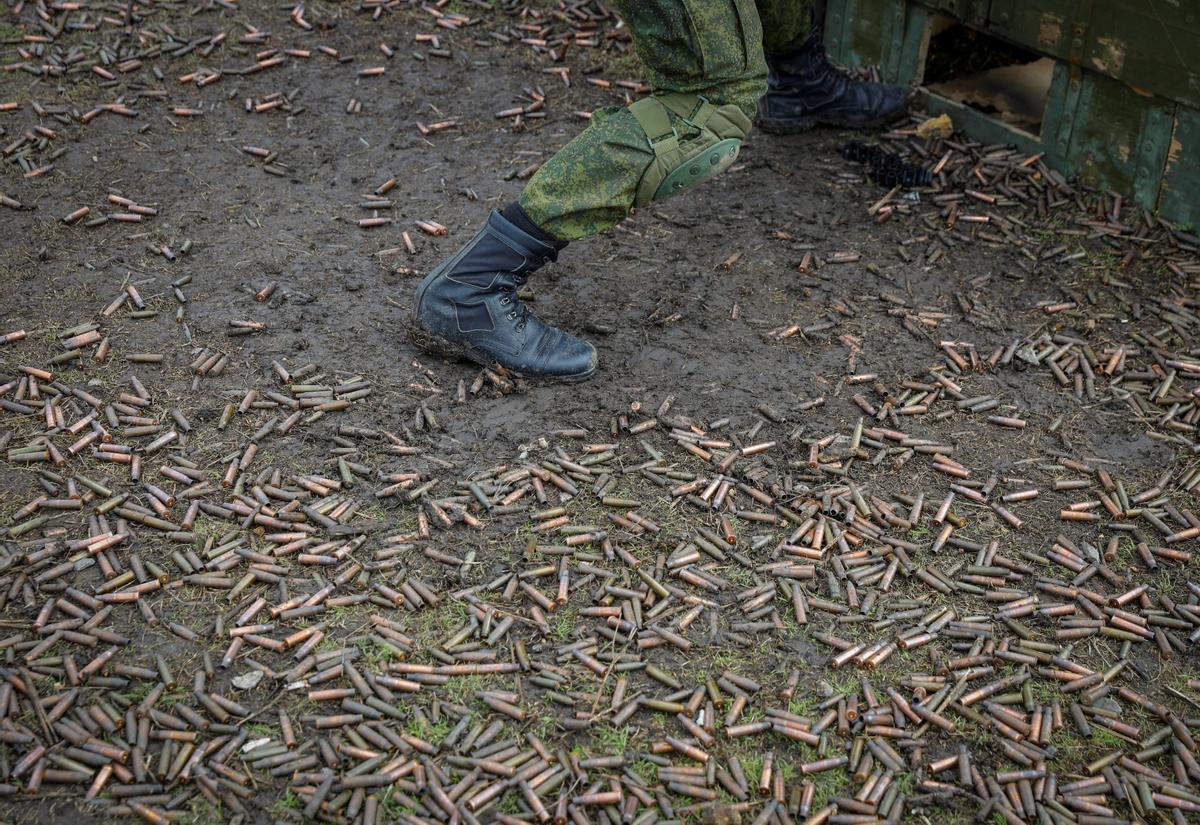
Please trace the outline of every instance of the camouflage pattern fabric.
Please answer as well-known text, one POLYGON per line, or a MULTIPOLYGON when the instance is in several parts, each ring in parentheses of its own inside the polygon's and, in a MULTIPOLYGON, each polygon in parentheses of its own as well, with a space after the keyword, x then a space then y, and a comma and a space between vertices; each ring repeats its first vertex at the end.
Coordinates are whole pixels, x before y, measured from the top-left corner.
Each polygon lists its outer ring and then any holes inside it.
POLYGON ((762 24, 763 34, 763 47, 766 55, 785 55, 799 48, 808 37, 813 26, 823 19, 824 3, 813 0, 759 0, 755 4, 762 24))
MULTIPOLYGON (((700 94, 716 105, 735 104, 752 120, 759 97, 765 92, 767 70, 764 53, 784 53, 799 48, 811 30, 814 0, 620 0, 613 4, 629 28, 652 91, 700 94)), ((568 241, 590 236, 616 225, 629 214, 641 178, 654 157, 641 127, 626 107, 604 107, 594 111, 589 127, 549 159, 532 177, 518 200, 522 208, 541 229, 559 240, 568 241)), ((682 137, 687 138, 687 129, 678 122, 682 137)))

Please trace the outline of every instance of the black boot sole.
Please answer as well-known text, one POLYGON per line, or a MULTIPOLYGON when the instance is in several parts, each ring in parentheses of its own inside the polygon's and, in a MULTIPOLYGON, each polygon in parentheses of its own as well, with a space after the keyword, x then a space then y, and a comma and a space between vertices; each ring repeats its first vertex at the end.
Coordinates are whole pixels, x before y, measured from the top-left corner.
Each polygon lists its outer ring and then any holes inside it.
POLYGON ((910 92, 905 98, 902 106, 891 113, 874 118, 855 121, 831 116, 814 115, 805 117, 787 118, 765 118, 760 112, 756 114, 755 125, 765 133, 779 135, 791 135, 803 133, 817 127, 839 128, 853 130, 865 130, 882 128, 898 121, 907 115, 913 96, 910 92))
MULTIPOLYGON (((464 344, 450 341, 425 329, 414 319, 410 318, 404 324, 411 342, 420 349, 447 357, 467 360, 490 369, 500 366, 497 361, 464 344)), ((597 369, 593 366, 588 372, 573 375, 555 376, 527 376, 512 370, 505 368, 506 373, 518 378, 559 383, 575 383, 584 381, 592 377, 597 369)))
POLYGON ((800 118, 783 118, 775 119, 759 118, 754 124, 765 133, 777 135, 791 135, 804 133, 818 126, 823 127, 857 130, 866 130, 884 127, 902 118, 906 112, 901 112, 870 120, 852 122, 839 118, 815 116, 800 118))

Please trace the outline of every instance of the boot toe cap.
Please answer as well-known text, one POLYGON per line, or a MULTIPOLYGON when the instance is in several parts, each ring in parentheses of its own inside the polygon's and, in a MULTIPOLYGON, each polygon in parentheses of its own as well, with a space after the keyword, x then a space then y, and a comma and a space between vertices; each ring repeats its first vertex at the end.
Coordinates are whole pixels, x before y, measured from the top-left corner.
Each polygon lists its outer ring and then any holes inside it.
POLYGON ((906 109, 910 96, 909 90, 901 86, 890 84, 876 84, 878 88, 876 108, 882 115, 892 115, 897 114, 906 109))
POLYGON ((595 347, 587 341, 550 327, 538 343, 532 363, 526 371, 527 375, 566 379, 580 379, 588 377, 594 373, 598 363, 598 356, 595 347))
POLYGON ((547 369, 545 374, 552 377, 581 379, 591 376, 596 370, 598 363, 598 355, 594 346, 585 341, 572 337, 571 343, 558 352, 552 362, 546 365, 547 369))

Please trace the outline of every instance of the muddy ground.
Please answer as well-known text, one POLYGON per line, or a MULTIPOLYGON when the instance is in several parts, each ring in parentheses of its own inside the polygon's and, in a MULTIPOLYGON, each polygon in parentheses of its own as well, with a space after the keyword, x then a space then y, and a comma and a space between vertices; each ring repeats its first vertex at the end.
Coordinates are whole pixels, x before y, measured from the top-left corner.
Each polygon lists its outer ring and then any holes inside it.
MULTIPOLYGON (((847 134, 821 130, 791 138, 752 134, 734 168, 688 197, 653 205, 603 236, 574 243, 530 283, 537 313, 595 342, 601 363, 595 379, 577 386, 522 384, 469 391, 481 370, 415 351, 402 330, 416 281, 522 189, 521 175, 582 128, 578 112, 625 101, 626 88, 586 82, 638 79, 638 66, 620 37, 570 49, 562 61, 517 40, 528 14, 450 4, 477 21, 457 31, 439 27, 429 11, 402 3, 376 18, 349 3, 306 4, 307 32, 279 4, 250 1, 230 6, 139 5, 145 28, 167 23, 184 40, 227 30, 227 39, 207 55, 151 58, 110 84, 92 71, 45 78, 20 70, 0 73, 0 101, 21 104, 0 114, 0 142, 8 144, 39 124, 55 135, 27 156, 31 167, 54 166, 33 178, 14 161, 0 165, 0 190, 22 208, 0 208, 0 333, 27 329, 27 339, 0 349, 0 383, 60 353, 59 331, 98 319, 115 355, 100 365, 89 356, 58 368, 61 381, 111 390, 135 374, 152 390, 158 415, 182 409, 197 432, 181 442, 215 477, 271 412, 241 416, 228 428, 214 428, 224 405, 278 385, 271 364, 317 364, 325 383, 365 378, 373 392, 336 418, 338 423, 391 431, 426 451, 409 465, 452 480, 549 452, 563 430, 586 428, 588 441, 607 442, 616 415, 641 420, 669 400, 669 412, 703 424, 727 417, 738 442, 779 441, 762 467, 797 500, 840 479, 807 480, 807 441, 850 432, 863 412, 854 394, 882 403, 873 383, 846 384, 847 376, 874 373, 891 392, 946 368, 945 340, 981 357, 1044 333, 1084 336, 1098 350, 1128 343, 1131 329, 1161 333, 1155 302, 1194 298, 1192 278, 1153 261, 1122 263, 1120 249, 1078 234, 1068 211, 1020 230, 1036 260, 1011 245, 947 234, 923 191, 907 213, 880 224, 867 209, 887 193, 839 155, 847 134), (177 79, 196 71, 245 67, 269 47, 309 50, 253 75, 226 74, 204 88, 177 79), (358 205, 393 177, 391 224, 363 229, 356 222, 375 213, 358 205), (99 315, 131 282, 157 316, 99 315), (83 124, 77 115, 142 89, 166 91, 131 103, 136 118, 107 111, 83 124), (230 355, 220 376, 196 378, 189 368, 200 346, 230 355), (86 223, 121 210, 110 193, 156 209, 140 222, 86 223), (497 118, 495 112, 530 103, 529 87, 545 91, 545 118, 497 118), (261 321, 262 332, 229 338, 230 321, 261 321), (246 110, 280 92, 291 104, 258 112, 246 110), (34 103, 65 107, 66 123, 36 112, 34 103), (129 353, 164 353, 162 363, 130 364, 129 353), (923 312, 937 321, 910 331, 903 317, 923 312), (436 221, 450 231, 427 236, 413 221, 436 221), (458 126, 423 135, 419 126, 449 119, 458 126), (92 212, 69 226, 62 218, 84 205, 92 212), (782 337, 772 334, 789 325, 819 328, 782 337), (169 286, 188 275, 183 305, 169 286), (255 28, 270 35, 252 44, 237 41, 255 28), (1066 300, 1080 305, 1051 315, 1044 307, 1066 300), (570 87, 544 69, 569 67, 570 87), (244 145, 270 150, 269 161, 245 152, 244 145), (422 406, 437 418, 435 431, 423 425, 422 406), (268 284, 278 285, 267 301, 254 298, 268 284)), ((1045 553, 1059 532, 1104 546, 1103 528, 1062 522, 1057 511, 1086 494, 1048 493, 1063 456, 1109 470, 1132 492, 1194 470, 1194 430, 1156 439, 1164 431, 1103 385, 1097 399, 1079 399, 1047 370, 1016 361, 957 375, 966 396, 994 395, 1026 428, 1004 429, 965 411, 899 417, 907 433, 949 446, 979 481, 996 475, 1006 490, 1038 485, 1047 493, 1022 508, 1023 529, 1010 531, 991 510, 958 500, 974 540, 1001 539, 1006 552, 1045 553)), ((682 674, 735 668, 780 688, 793 666, 804 669, 806 684, 833 678, 823 667, 829 651, 794 626, 750 650, 707 649, 685 657, 655 649, 650 657, 682 674)), ((498 520, 483 537, 462 528, 436 535, 451 553, 477 549, 482 569, 465 583, 483 582, 521 557, 525 516, 498 520)), ((332 417, 265 443, 255 466, 331 474, 332 417)), ((1196 717, 1195 652, 1165 660, 1146 644, 1132 658, 1145 675, 1128 684, 1173 686, 1150 694, 1185 717, 1196 717)), ((858 464, 859 481, 880 497, 924 491, 932 511, 951 483, 919 455, 905 463, 858 464)), ((101 821, 96 807, 81 804, 82 788, 66 787, 0 803, 12 821, 101 821)), ((178 656, 179 683, 188 684, 202 649, 219 659, 224 642, 190 647, 130 611, 117 623, 149 652, 178 656)), ((6 2, 0 63, 39 62, 22 37, 35 30, 31 3, 16 14, 6 2)), ((33 470, 0 462, 0 524, 40 491, 33 470)), ((1130 585, 1149 580, 1186 604, 1195 563, 1146 574, 1122 544, 1130 585)), ((203 627, 218 597, 188 589, 155 607, 168 619, 203 627)), ((367 483, 360 512, 376 532, 413 530, 411 506, 374 501, 367 483)), ((593 753, 638 747, 657 722, 606 739, 558 730, 551 735, 593 753)), ((297 815, 280 778, 247 803, 256 822, 297 815)), ((1104 750, 1064 742, 1063 781, 1104 750)), ((5 607, 5 628, 26 625, 42 603, 13 597, 5 607)), ((1090 666, 1106 667, 1118 645, 1095 638, 1078 649, 1090 666)), ((974 813, 974 802, 954 800, 923 814, 935 823, 974 813)), ((0 412, 0 427, 28 441, 37 422, 0 412)), ((265 687, 245 701, 270 713, 291 700, 265 687)), ((687 521, 665 499, 644 511, 687 532, 687 521)), ((459 580, 423 559, 412 566, 450 590, 459 580)), ((101 35, 69 31, 54 48, 86 47, 101 35)), ((983 765, 1010 770, 993 741, 977 754, 983 765)), ((365 447, 360 460, 395 472, 395 459, 365 447)), ((623 462, 644 461, 636 436, 623 435, 623 462)), ((780 760, 809 761, 813 752, 779 743, 780 760)), ((336 625, 352 640, 367 615, 363 610, 336 625)), ((623 491, 651 499, 657 488, 635 479, 623 491)), ((448 637, 463 613, 423 630, 448 637)), ((1173 491, 1175 507, 1194 507, 1193 493, 1173 491)), ((929 673, 930 660, 915 655, 905 666, 929 673)), ((895 597, 928 594, 906 580, 895 597)), ((148 542, 145 553, 167 563, 168 551, 148 542)), ((194 821, 226 817, 200 806, 194 821)), ((117 27, 109 25, 102 39, 118 43, 117 27)))
MULTIPOLYGON (((146 100, 137 119, 106 115, 81 130, 48 178, 12 181, 5 190, 36 209, 2 213, 10 230, 4 264, 6 318, 17 321, 105 303, 130 271, 160 293, 164 282, 191 273, 188 320, 196 336, 220 334, 233 317, 265 321, 273 333, 240 342, 238 360, 249 366, 284 356, 378 377, 388 389, 403 387, 415 356, 400 329, 417 277, 466 240, 493 207, 501 207, 520 193, 521 181, 503 179, 548 156, 582 127, 571 113, 621 101, 625 94, 581 83, 589 68, 604 78, 636 77, 631 59, 610 73, 601 58, 572 53, 573 87, 564 88, 525 47, 475 45, 464 32, 452 59, 411 60, 413 32, 436 32, 417 11, 374 22, 346 13, 333 30, 308 37, 284 29, 269 44, 329 45, 356 61, 342 65, 318 54, 248 78, 227 78, 201 91, 166 82, 171 104, 203 107, 205 116, 168 122, 160 104, 146 100), (64 228, 58 219, 82 204, 102 210, 112 189, 159 207, 160 215, 143 224, 64 228), (370 214, 355 204, 393 176, 394 225, 362 231, 353 222, 370 214), (548 117, 513 128, 493 114, 521 101, 523 86, 546 90, 548 117), (301 114, 246 114, 242 100, 296 90, 301 114), (283 178, 265 174, 260 161, 238 150, 244 145, 269 148, 291 172, 283 178), (192 239, 193 251, 172 264, 146 250, 146 243, 180 244, 192 239), (447 237, 427 238, 411 225, 415 219, 436 220, 451 230, 447 237), (461 127, 422 138, 415 123, 458 119, 461 127), (256 306, 249 293, 274 280, 280 288, 268 307, 256 306), (377 254, 401 246, 400 229, 413 235, 417 253, 377 254), (354 72, 366 65, 387 65, 386 76, 359 79, 354 72), (397 57, 386 61, 375 47, 384 40, 398 45, 397 57), (350 117, 343 110, 350 99, 362 99, 364 112, 350 117)), ((922 369, 930 347, 867 313, 870 296, 894 289, 915 303, 961 315, 951 296, 986 276, 985 308, 1006 310, 996 329, 981 329, 954 316, 938 332, 944 338, 970 338, 982 352, 1037 324, 1036 301, 1061 298, 1056 283, 1015 278, 1015 254, 970 248, 928 271, 904 264, 894 253, 895 245, 918 234, 908 225, 876 227, 864 218, 866 206, 883 194, 838 158, 846 135, 823 131, 789 139, 753 134, 739 166, 694 197, 656 205, 608 236, 575 244, 533 282, 538 312, 568 328, 589 333, 601 352, 602 376, 569 392, 547 387, 471 412, 481 439, 513 444, 636 399, 681 395, 696 416, 716 418, 767 399, 786 406, 825 393, 845 368, 845 350, 828 334, 787 346, 764 342, 760 333, 791 321, 820 321, 833 297, 861 306, 864 316, 843 327, 863 340, 857 369, 897 377, 922 369), (857 250, 862 261, 803 277, 794 270, 808 247, 822 255, 857 250), (772 241, 773 231, 789 232, 795 241, 772 241), (735 253, 740 256, 729 270, 720 264, 735 253)), ((51 96, 49 84, 9 74, 7 99, 51 96)), ((5 116, 6 136, 20 135, 32 112, 5 116)), ((238 18, 279 18, 251 5, 238 18)), ((211 61, 183 59, 172 75, 211 61)), ((94 93, 82 107, 110 96, 94 93)))

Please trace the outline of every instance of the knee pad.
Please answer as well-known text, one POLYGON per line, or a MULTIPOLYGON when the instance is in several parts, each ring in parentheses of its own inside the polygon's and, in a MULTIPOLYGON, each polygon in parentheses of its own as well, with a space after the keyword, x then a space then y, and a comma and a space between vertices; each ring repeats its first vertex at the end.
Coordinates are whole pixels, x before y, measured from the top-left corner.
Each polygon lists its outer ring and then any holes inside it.
POLYGON ((698 95, 669 93, 643 98, 630 105, 629 109, 645 133, 654 158, 638 185, 634 205, 641 208, 653 201, 671 197, 725 170, 736 160, 742 141, 751 128, 751 121, 738 106, 731 104, 716 106, 698 95))

